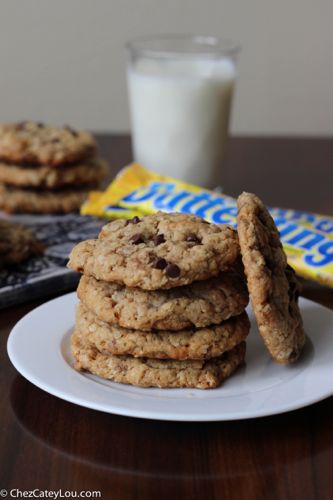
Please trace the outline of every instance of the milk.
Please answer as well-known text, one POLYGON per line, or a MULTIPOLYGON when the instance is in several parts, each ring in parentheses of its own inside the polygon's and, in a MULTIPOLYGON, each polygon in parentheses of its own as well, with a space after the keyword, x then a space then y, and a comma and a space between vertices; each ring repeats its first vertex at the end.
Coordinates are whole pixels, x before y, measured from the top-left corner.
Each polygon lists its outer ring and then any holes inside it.
POLYGON ((139 58, 128 68, 128 86, 131 116, 134 159, 150 169, 162 174, 173 176, 206 187, 214 187, 223 181, 222 166, 226 143, 231 103, 235 79, 235 65, 231 59, 201 59, 188 57, 175 60, 139 58))

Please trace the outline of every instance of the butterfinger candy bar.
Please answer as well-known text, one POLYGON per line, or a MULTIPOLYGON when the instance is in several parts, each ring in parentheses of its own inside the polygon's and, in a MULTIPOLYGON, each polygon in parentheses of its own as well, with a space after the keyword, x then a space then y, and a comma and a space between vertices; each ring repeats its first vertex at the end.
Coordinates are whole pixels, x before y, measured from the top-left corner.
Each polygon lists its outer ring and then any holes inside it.
MULTIPOLYGON (((168 212, 192 213, 216 224, 228 224, 236 228, 237 205, 235 199, 226 195, 195 186, 173 178, 157 174, 146 169, 136 162, 122 169, 104 193, 95 192, 90 195, 88 201, 82 206, 81 213, 85 215, 92 215, 110 218, 127 218, 154 213, 160 210, 168 212)), ((270 208, 270 212, 280 232, 281 240, 287 255, 288 261, 299 275, 312 279, 326 285, 333 287, 333 217, 292 210, 276 208, 270 208)))

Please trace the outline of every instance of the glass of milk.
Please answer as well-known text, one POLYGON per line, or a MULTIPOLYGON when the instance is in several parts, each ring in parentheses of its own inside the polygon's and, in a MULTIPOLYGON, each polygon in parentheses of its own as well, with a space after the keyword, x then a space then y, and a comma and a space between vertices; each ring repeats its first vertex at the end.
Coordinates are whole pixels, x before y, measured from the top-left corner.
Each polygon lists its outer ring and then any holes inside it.
POLYGON ((146 167, 162 174, 173 176, 198 185, 211 188, 223 183, 222 166, 228 133, 230 111, 236 74, 236 57, 238 53, 238 46, 231 42, 210 36, 170 35, 137 39, 127 44, 128 54, 128 86, 132 131, 132 138, 134 159, 146 167))

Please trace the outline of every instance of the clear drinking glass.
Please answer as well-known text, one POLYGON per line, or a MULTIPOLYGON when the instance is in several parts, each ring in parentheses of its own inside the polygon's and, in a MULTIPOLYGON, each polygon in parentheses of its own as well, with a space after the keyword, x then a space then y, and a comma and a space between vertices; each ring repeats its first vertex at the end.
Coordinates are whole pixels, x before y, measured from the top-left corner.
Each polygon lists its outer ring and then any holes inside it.
POLYGON ((239 50, 238 46, 230 41, 211 36, 169 35, 136 39, 128 43, 128 68, 127 75, 132 131, 132 138, 134 159, 148 168, 162 174, 173 176, 206 187, 214 187, 223 183, 222 166, 228 132, 230 111, 236 75, 236 57, 239 50))

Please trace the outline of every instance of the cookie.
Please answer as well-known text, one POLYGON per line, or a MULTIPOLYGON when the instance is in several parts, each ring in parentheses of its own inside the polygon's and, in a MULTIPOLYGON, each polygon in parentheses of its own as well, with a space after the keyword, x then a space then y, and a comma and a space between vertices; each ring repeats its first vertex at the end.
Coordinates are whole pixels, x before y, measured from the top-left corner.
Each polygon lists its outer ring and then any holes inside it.
POLYGON ((54 167, 47 165, 36 167, 22 167, 17 165, 13 165, 0 162, 0 183, 18 187, 32 187, 53 189, 65 186, 72 186, 91 185, 96 184, 103 180, 106 176, 107 170, 107 164, 103 160, 93 159, 81 164, 54 167))
POLYGON ((129 356, 115 356, 102 353, 75 331, 71 338, 72 352, 76 361, 75 368, 79 370, 86 370, 101 377, 121 383, 144 387, 175 388, 194 388, 207 389, 217 387, 240 366, 244 363, 246 346, 244 342, 222 355, 221 357, 206 361, 190 360, 183 361, 173 360, 158 360, 146 358, 136 358, 129 356))
POLYGON ((1 219, 0 222, 0 268, 7 265, 17 264, 34 256, 41 255, 43 252, 43 245, 36 239, 31 231, 20 225, 1 219))
POLYGON ((130 355, 134 357, 145 357, 157 359, 172 359, 185 360, 208 359, 221 356, 225 352, 230 350, 245 339, 249 332, 250 324, 246 313, 228 320, 219 325, 197 329, 181 330, 177 331, 149 332, 123 328, 116 325, 111 325, 101 321, 81 303, 77 306, 76 321, 76 330, 78 334, 104 354, 123 355, 130 355))
POLYGON ((146 290, 167 289, 214 277, 234 263, 239 253, 239 249, 237 233, 229 226, 211 224, 193 215, 176 213, 165 213, 159 212, 142 218, 136 217, 130 220, 116 220, 104 226, 97 240, 88 240, 80 243, 73 250, 70 256, 69 267, 101 280, 121 283, 131 287, 138 287, 146 290))
POLYGON ((28 121, 11 124, 4 124, 0 125, 0 161, 17 164, 42 165, 59 165, 77 162, 84 160, 92 156, 95 152, 96 148, 96 144, 94 139, 90 133, 83 131, 77 131, 67 126, 61 127, 28 121))
POLYGON ((0 184, 0 209, 10 213, 66 213, 78 211, 82 203, 86 200, 88 193, 88 188, 66 189, 55 191, 21 189, 8 187, 0 184))
POLYGON ((248 294, 245 284, 237 274, 231 271, 226 271, 217 277, 183 286, 165 290, 146 291, 138 288, 129 288, 121 284, 104 282, 88 276, 82 276, 77 290, 78 298, 100 319, 111 324, 117 324, 122 327, 143 330, 180 330, 186 328, 207 326, 213 324, 218 324, 232 316, 240 315, 248 303, 248 294))
POLYGON ((238 232, 243 262, 252 304, 260 333, 273 359, 280 363, 290 363, 296 361, 299 356, 305 341, 305 334, 303 328, 301 315, 298 306, 298 286, 294 271, 287 263, 287 259, 280 241, 279 233, 273 220, 263 203, 254 194, 244 193, 238 198, 238 232))

